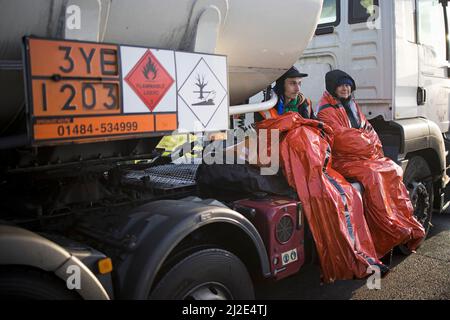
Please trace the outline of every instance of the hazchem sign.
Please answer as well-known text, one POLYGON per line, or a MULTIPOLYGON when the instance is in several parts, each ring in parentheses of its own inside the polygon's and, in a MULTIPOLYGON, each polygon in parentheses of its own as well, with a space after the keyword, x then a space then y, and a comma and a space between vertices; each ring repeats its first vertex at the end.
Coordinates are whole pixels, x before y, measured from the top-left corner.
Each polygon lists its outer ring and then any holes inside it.
POLYGON ((179 52, 147 48, 85 42, 52 40, 35 38, 27 38, 25 48, 27 91, 29 114, 29 131, 34 145, 45 145, 59 143, 79 143, 103 140, 137 138, 168 134, 173 132, 218 131, 228 129, 228 96, 226 70, 226 57, 221 56, 179 52))
POLYGON ((128 74, 125 79, 128 85, 131 87, 144 103, 152 112, 170 88, 174 82, 173 78, 169 74, 150 50, 147 50, 138 62, 128 74))
MULTIPOLYGON (((200 57, 191 71, 186 77, 181 76, 184 80, 178 92, 180 102, 180 106, 186 108, 187 114, 190 110, 192 121, 202 127, 207 128, 214 119, 222 123, 227 120, 227 113, 225 100, 227 96, 226 81, 223 76, 217 74, 209 65, 205 58, 200 57)), ((188 132, 190 130, 186 128, 188 132)))

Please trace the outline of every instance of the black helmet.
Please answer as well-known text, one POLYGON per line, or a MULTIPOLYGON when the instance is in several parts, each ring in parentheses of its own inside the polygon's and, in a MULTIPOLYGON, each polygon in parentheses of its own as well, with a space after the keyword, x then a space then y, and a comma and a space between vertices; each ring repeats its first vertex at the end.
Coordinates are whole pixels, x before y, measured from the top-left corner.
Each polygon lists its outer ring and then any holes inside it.
POLYGON ((279 95, 285 94, 284 93, 284 80, 288 78, 303 78, 308 76, 308 74, 302 73, 294 66, 292 66, 289 70, 282 75, 279 79, 277 79, 275 87, 274 86, 274 91, 279 95))

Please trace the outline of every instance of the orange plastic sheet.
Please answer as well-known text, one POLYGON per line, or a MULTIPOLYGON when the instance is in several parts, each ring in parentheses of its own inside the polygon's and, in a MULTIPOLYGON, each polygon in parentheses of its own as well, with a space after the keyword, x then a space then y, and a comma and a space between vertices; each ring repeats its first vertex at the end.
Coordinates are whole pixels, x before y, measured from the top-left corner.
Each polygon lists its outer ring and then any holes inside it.
POLYGON ((416 249, 421 242, 425 235, 424 229, 413 215, 413 207, 409 199, 407 191, 402 181, 403 171, 397 164, 384 156, 381 143, 375 131, 358 107, 357 111, 362 124, 360 129, 351 128, 347 114, 343 106, 326 91, 319 104, 318 118, 331 127, 334 134, 334 142, 332 150, 333 158, 333 168, 345 177, 362 183, 365 189, 363 193, 365 216, 371 232, 378 258, 384 257, 393 247, 405 243, 410 250, 416 249))
POLYGON ((280 161, 284 173, 290 186, 295 188, 302 203, 316 246, 320 260, 322 273, 322 280, 328 283, 337 280, 341 280, 366 277, 369 265, 377 265, 386 269, 376 257, 376 253, 369 229, 364 217, 361 197, 357 192, 341 175, 331 168, 330 158, 331 154, 331 128, 315 120, 304 119, 297 113, 289 112, 275 119, 265 120, 257 124, 260 135, 264 132, 259 129, 268 129, 267 133, 270 137, 270 130, 280 130, 280 161))

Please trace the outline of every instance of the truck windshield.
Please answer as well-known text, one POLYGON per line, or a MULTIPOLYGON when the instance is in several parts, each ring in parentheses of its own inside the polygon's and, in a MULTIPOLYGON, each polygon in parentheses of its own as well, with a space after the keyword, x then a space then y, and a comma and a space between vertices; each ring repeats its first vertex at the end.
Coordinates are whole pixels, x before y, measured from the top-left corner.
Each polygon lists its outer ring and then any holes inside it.
POLYGON ((319 28, 325 26, 333 26, 331 25, 337 26, 339 23, 339 4, 340 6, 339 0, 324 0, 321 16, 319 22, 319 28))
POLYGON ((436 0, 422 0, 418 2, 418 20, 419 42, 435 61, 441 63, 446 60, 446 47, 445 28, 446 28, 442 5, 436 0))

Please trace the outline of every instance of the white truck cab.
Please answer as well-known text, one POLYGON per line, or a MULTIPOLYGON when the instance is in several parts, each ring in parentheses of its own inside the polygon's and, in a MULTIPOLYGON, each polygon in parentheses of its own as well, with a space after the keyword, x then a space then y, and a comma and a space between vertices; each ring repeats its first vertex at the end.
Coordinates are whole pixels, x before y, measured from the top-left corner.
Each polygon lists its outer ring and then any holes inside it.
POLYGON ((302 56, 295 65, 310 76, 303 81, 302 91, 311 98, 315 107, 325 89, 325 73, 337 68, 346 71, 356 80, 357 86, 355 96, 363 111, 376 129, 383 143, 385 154, 402 165, 405 172, 405 181, 412 197, 425 186, 428 193, 428 203, 437 211, 441 211, 444 205, 443 190, 447 182, 445 141, 449 130, 449 103, 450 91, 448 19, 450 12, 446 1, 430 0, 403 0, 389 1, 367 0, 325 0, 320 21, 314 37, 302 56))
POLYGON ((449 129, 448 102, 448 95, 450 88, 450 81, 448 71, 449 66, 446 37, 446 25, 442 3, 437 0, 406 0, 394 1, 326 0, 324 4, 321 21, 315 35, 308 48, 298 63, 304 71, 309 72, 310 76, 304 83, 304 91, 308 93, 313 101, 317 103, 325 88, 323 73, 337 68, 345 70, 354 77, 358 85, 355 96, 370 119, 381 115, 386 121, 420 117, 424 117, 436 123, 444 133, 449 129))

